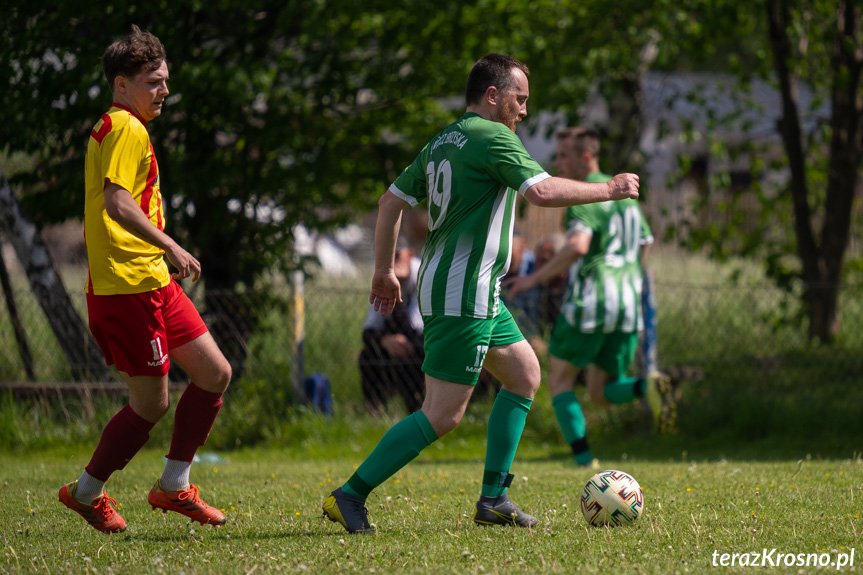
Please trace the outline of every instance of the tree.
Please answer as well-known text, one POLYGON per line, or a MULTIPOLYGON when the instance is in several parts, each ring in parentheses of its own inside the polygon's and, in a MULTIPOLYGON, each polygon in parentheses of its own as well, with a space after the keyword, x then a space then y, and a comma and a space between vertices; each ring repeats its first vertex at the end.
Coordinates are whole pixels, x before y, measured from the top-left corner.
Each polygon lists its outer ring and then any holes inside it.
MULTIPOLYGON (((25 371, 28 381, 35 381, 35 373, 32 355, 26 333, 15 302, 15 295, 11 284, 11 280, 6 266, 5 259, 2 254, 2 250, 0 250, 0 282, 6 302, 7 311, 12 325, 19 352, 25 371)), ((3 183, 2 186, 8 189, 8 183, 3 183)))
POLYGON ((206 285, 206 305, 217 326, 214 333, 233 358, 244 350, 244 339, 255 326, 255 313, 240 292, 252 289, 273 268, 286 271, 299 265, 291 255, 292 229, 299 222, 313 229, 326 229, 352 220, 356 213, 370 209, 385 186, 409 160, 418 137, 427 137, 456 112, 442 107, 437 97, 454 92, 450 76, 462 84, 467 61, 446 38, 431 38, 440 59, 415 59, 412 47, 420 32, 446 23, 448 14, 422 5, 384 11, 352 2, 264 2, 254 9, 245 4, 172 2, 157 11, 116 11, 75 0, 49 11, 18 4, 3 16, 3 66, 10 80, 0 118, 0 139, 11 150, 37 155, 37 169, 17 176, 12 183, 21 193, 21 202, 39 225, 80 216, 83 204, 82 167, 89 130, 110 102, 98 60, 108 43, 137 23, 161 37, 169 54, 171 96, 163 116, 149 126, 160 166, 163 192, 172 217, 167 230, 201 259, 206 285))
POLYGON ((752 183, 747 191, 729 191, 732 187, 728 172, 720 173, 704 193, 704 202, 718 190, 725 220, 691 225, 686 241, 694 250, 707 246, 715 257, 723 259, 733 254, 762 261, 766 275, 800 303, 798 316, 781 318, 808 321, 809 340, 830 344, 840 329, 839 304, 840 287, 850 270, 846 264, 856 189, 863 150, 863 106, 861 34, 861 6, 854 2, 799 2, 780 0, 766 0, 762 3, 739 3, 740 16, 737 20, 743 27, 726 28, 730 41, 758 40, 749 49, 735 54, 735 59, 749 64, 728 68, 738 76, 741 104, 725 118, 711 117, 712 127, 719 127, 729 118, 745 129, 740 110, 745 106, 755 78, 777 87, 781 103, 777 130, 784 159, 771 160, 770 142, 764 146, 753 141, 733 143, 708 135, 713 157, 749 162, 752 183), (787 174, 784 183, 767 185, 765 176, 772 172, 787 174), (800 97, 804 89, 809 98, 800 97))
MULTIPOLYGON (((32 289, 44 312, 70 365, 75 381, 104 381, 112 378, 100 351, 75 309, 54 267, 50 254, 35 227, 21 212, 17 200, 5 178, 0 173, 0 230, 9 238, 26 273, 32 289)), ((19 337, 19 343, 22 347, 22 356, 27 364, 24 341, 19 337)))
POLYGON ((860 81, 863 68, 863 37, 861 33, 861 7, 858 2, 843 0, 794 6, 790 1, 767 0, 766 9, 774 66, 782 97, 782 115, 780 129, 791 172, 790 190, 793 200, 794 226, 809 318, 809 336, 825 342, 832 342, 839 328, 838 303, 845 254, 848 247, 853 203, 863 149, 863 88, 860 81), (820 215, 816 213, 812 198, 814 182, 810 176, 809 145, 800 124, 797 94, 798 76, 807 64, 817 66, 820 61, 830 72, 826 78, 814 73, 808 76, 818 81, 821 88, 830 92, 831 113, 828 130, 829 142, 825 195, 820 215), (810 55, 806 43, 822 40, 823 53, 810 55), (820 238, 815 230, 818 220, 822 220, 820 238))

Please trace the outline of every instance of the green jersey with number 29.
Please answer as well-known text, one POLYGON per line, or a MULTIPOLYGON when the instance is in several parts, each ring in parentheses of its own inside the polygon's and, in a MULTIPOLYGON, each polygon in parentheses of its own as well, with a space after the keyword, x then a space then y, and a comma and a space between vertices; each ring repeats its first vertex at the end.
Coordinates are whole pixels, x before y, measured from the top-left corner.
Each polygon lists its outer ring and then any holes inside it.
MULTIPOLYGON (((579 232, 591 234, 591 241, 588 253, 571 267, 567 295, 562 306, 562 313, 569 324, 585 333, 616 332, 631 333, 644 328, 641 310, 642 274, 640 258, 641 246, 654 243, 649 225, 643 217, 637 200, 628 199, 568 207, 565 216, 565 227, 569 234, 579 232)), ((607 182, 612 177, 597 171, 586 178, 586 182, 607 182)))
POLYGON ((390 192, 414 206, 428 198, 429 229, 418 277, 418 300, 422 315, 462 316, 487 319, 497 316, 499 305, 500 279, 509 267, 516 192, 524 194, 528 187, 551 176, 527 153, 519 138, 503 124, 485 119, 474 113, 468 113, 434 137, 389 188, 390 192))

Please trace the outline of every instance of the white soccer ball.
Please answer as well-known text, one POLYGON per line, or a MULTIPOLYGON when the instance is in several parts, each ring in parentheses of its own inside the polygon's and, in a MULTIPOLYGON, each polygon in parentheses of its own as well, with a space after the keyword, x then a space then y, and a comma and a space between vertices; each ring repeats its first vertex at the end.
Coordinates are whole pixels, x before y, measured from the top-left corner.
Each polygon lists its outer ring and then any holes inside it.
POLYGON ((606 470, 595 474, 586 484, 583 490, 581 498, 581 510, 588 523, 597 527, 605 526, 612 527, 634 523, 640 515, 643 509, 643 494, 639 484, 632 476, 624 472, 616 470, 606 470))

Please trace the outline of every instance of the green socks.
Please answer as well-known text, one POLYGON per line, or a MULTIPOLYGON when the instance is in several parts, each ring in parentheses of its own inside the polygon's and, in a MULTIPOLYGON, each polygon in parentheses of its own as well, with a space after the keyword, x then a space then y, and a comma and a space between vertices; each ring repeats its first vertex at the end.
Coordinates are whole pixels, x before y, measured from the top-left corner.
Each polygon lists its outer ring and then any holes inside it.
MULTIPOLYGON (((372 452, 341 489, 350 495, 366 499, 373 489, 380 485, 417 456, 426 447, 439 438, 427 418, 421 411, 417 411, 396 424, 385 434, 372 452)), ((509 473, 532 401, 526 398, 501 389, 496 399, 489 418, 486 460, 482 489, 482 496, 497 497, 504 493, 512 478, 509 473)))
POLYGON ((627 403, 644 396, 644 389, 645 381, 643 378, 627 377, 622 377, 605 385, 603 391, 605 397, 611 404, 620 404, 627 403))
POLYGON ((487 427, 487 449, 481 496, 498 497, 505 493, 513 477, 509 472, 523 431, 532 400, 507 391, 503 389, 498 393, 492 408, 487 427))
POLYGON ((593 458, 586 441, 586 421, 581 407, 573 390, 555 395, 552 402, 558 422, 567 443, 572 447, 574 458, 579 465, 588 465, 592 462, 593 458))
POLYGON ((383 483, 400 469, 417 457, 422 450, 439 438, 430 423, 422 411, 417 411, 394 425, 386 432, 370 455, 365 460, 342 488, 345 493, 365 499, 373 489, 383 483))
MULTIPOLYGON (((590 465, 593 459, 586 438, 586 424, 583 412, 574 391, 569 391, 557 395, 551 400, 561 429, 565 439, 571 446, 574 458, 579 465, 590 465)), ((645 380, 643 378, 623 377, 605 385, 603 391, 605 397, 611 404, 621 404, 630 402, 638 398, 644 397, 645 380)))

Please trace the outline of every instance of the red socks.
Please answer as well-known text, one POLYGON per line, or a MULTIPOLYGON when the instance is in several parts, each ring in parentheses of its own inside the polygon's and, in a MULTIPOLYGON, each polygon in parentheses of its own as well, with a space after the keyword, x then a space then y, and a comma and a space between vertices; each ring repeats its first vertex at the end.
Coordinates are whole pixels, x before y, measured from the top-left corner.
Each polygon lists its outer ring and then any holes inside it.
POLYGON ((123 469, 139 450, 145 445, 149 438, 149 433, 155 424, 144 419, 132 410, 131 406, 127 405, 110 420, 104 429, 97 447, 89 463, 85 468, 88 474, 102 481, 107 481, 111 474, 115 471, 123 469))
MULTIPOLYGON (((134 456, 148 441, 150 432, 155 424, 146 420, 133 411, 127 404, 109 422, 103 431, 98 445, 85 469, 89 475, 101 481, 107 481, 113 472, 123 469, 134 456)), ((168 460, 191 462, 197 449, 205 444, 222 404, 221 394, 206 391, 190 383, 177 405, 172 440, 168 460)))
POLYGON ((205 444, 222 405, 222 394, 205 391, 191 382, 186 389, 177 405, 174 421, 174 426, 170 450, 166 457, 170 460, 192 462, 195 453, 199 447, 205 444))

